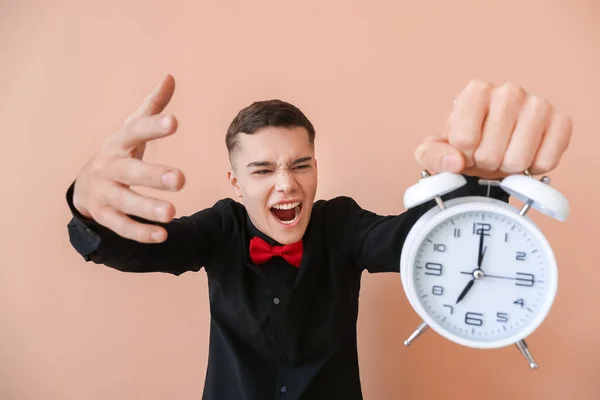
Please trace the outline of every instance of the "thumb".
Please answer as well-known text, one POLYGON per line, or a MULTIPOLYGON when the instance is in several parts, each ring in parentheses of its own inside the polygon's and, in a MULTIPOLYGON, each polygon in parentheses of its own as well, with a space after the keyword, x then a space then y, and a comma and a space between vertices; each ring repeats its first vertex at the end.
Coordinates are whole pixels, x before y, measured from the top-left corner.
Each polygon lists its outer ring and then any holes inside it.
POLYGON ((433 172, 448 172, 459 173, 465 168, 465 160, 462 154, 448 143, 447 140, 437 137, 429 137, 415 150, 415 159, 423 168, 433 172))
POLYGON ((175 88, 175 82, 173 76, 168 73, 146 97, 136 110, 130 115, 128 119, 143 116, 151 116, 162 112, 171 99, 175 88))

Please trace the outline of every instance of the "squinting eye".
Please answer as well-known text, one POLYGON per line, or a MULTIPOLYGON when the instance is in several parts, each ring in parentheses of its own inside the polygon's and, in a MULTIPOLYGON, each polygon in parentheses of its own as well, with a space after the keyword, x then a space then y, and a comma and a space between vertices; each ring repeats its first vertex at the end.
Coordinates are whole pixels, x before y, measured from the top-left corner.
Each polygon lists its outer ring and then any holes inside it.
POLYGON ((295 169, 305 169, 310 167, 310 165, 301 165, 294 168, 295 169))
POLYGON ((255 171, 253 174, 263 175, 269 173, 273 171, 269 170, 257 170, 259 171, 255 171))

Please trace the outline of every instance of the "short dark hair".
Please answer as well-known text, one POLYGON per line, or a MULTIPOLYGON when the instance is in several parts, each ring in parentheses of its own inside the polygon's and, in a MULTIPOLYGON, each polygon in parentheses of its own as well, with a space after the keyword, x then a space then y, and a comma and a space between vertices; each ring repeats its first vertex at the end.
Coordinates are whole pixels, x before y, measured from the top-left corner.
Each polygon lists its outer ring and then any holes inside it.
POLYGON ((237 138, 240 133, 248 134, 252 134, 261 129, 268 126, 292 128, 298 127, 302 127, 306 129, 308 133, 310 143, 314 145, 315 131, 313 125, 303 112, 297 107, 287 102, 276 99, 257 101, 242 109, 232 121, 227 131, 225 141, 230 158, 233 151, 237 148, 238 142, 237 138))

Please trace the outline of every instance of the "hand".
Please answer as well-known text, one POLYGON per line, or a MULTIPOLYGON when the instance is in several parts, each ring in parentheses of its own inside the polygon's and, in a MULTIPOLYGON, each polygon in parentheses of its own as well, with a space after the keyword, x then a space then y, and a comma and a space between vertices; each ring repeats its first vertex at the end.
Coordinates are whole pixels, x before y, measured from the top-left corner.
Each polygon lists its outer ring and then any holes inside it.
POLYGON ((555 168, 569 145, 572 132, 572 120, 555 109, 544 99, 528 93, 516 85, 509 83, 497 86, 481 80, 472 80, 457 97, 447 122, 445 131, 441 135, 428 137, 415 151, 415 158, 423 167, 433 172, 446 171, 491 179, 500 179, 511 174, 521 173, 527 169, 534 175, 547 173, 555 168))
POLYGON ((180 190, 184 183, 183 173, 175 168, 142 162, 146 142, 167 136, 175 132, 177 125, 176 117, 166 114, 160 114, 169 102, 173 94, 175 85, 173 77, 168 74, 146 98, 134 113, 129 116, 121 128, 106 138, 95 155, 84 165, 75 182, 73 198, 74 205, 83 216, 90 218, 112 230, 121 236, 144 243, 159 242, 166 240, 166 230, 158 225, 138 223, 127 215, 132 215, 152 221, 169 222, 175 215, 174 206, 169 202, 141 195, 129 187, 133 185, 164 190, 180 190))

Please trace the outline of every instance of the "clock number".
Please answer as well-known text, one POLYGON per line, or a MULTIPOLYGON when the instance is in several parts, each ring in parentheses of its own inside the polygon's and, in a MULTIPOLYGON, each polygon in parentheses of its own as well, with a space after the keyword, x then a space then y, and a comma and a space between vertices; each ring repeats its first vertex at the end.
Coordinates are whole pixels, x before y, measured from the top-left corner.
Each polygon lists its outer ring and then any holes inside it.
POLYGON ((450 314, 453 314, 453 306, 451 305, 445 304, 442 306, 450 308, 450 314))
POLYGON ((513 304, 516 304, 521 306, 522 309, 524 306, 524 301, 523 299, 519 299, 515 301, 514 300, 513 304))
POLYGON ((460 237, 460 232, 462 231, 458 228, 454 228, 454 237, 458 237, 456 238, 460 237))
POLYGON ((524 252, 517 251, 516 256, 516 260, 523 261, 525 261, 526 255, 526 253, 524 252))
POLYGON ((432 293, 435 295, 443 295, 443 287, 441 286, 437 286, 437 285, 432 287, 432 293))
POLYGON ((484 223, 476 222, 474 223, 473 224, 473 233, 474 235, 478 235, 482 234, 485 236, 489 236, 489 232, 491 229, 491 225, 488 223, 484 223))
POLYGON ((465 323, 469 325, 480 326, 484 325, 483 324, 483 320, 477 317, 483 317, 483 314, 480 313, 468 312, 465 315, 465 323))
POLYGON ((425 274, 429 275, 440 276, 442 273, 442 265, 438 263, 432 263, 428 262, 427 264, 426 262, 425 268, 431 272, 425 272, 425 274))
POLYGON ((497 322, 508 322, 508 314, 506 313, 498 312, 497 315, 497 322))
POLYGON ((434 251, 443 252, 447 251, 446 250, 446 248, 445 244, 433 244, 434 251))
POLYGON ((522 286, 531 287, 534 285, 534 276, 533 274, 517 272, 516 283, 514 283, 518 286, 522 286))

